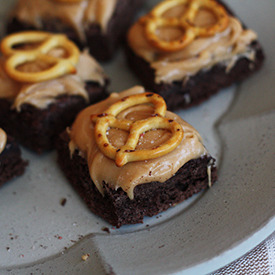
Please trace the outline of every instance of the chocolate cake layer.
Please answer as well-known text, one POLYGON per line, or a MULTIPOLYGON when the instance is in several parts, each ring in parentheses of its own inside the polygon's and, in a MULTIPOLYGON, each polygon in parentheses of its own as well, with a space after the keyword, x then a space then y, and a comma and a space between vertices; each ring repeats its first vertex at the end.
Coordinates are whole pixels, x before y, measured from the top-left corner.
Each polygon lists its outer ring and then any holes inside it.
POLYGON ((166 100, 168 110, 174 110, 187 108, 199 104, 218 92, 219 90, 227 87, 236 82, 239 82, 245 79, 261 68, 264 60, 264 54, 262 49, 258 42, 254 41, 251 45, 251 48, 256 50, 256 54, 254 62, 244 57, 239 59, 234 66, 228 73, 226 69, 228 67, 222 63, 217 64, 208 70, 201 70, 196 75, 192 76, 186 81, 185 80, 168 83, 163 82, 159 84, 155 83, 155 70, 150 67, 150 64, 140 57, 135 54, 127 45, 126 48, 127 64, 138 77, 143 85, 147 89, 159 94, 166 100))
POLYGON ((4 128, 8 134, 16 138, 17 141, 26 147, 38 153, 40 153, 54 148, 57 137, 68 126, 72 123, 78 112, 88 105, 100 101, 108 96, 106 89, 106 87, 101 87, 98 83, 90 82, 85 86, 89 94, 90 101, 88 104, 82 96, 60 96, 55 103, 51 104, 45 109, 39 109, 29 104, 23 104, 20 112, 14 109, 11 109, 12 103, 5 99, 0 99, 0 127, 4 128))
MULTIPOLYGON (((105 196, 100 193, 92 181, 88 170, 88 166, 86 160, 80 156, 76 150, 71 159, 70 152, 68 148, 69 136, 66 131, 60 135, 57 145, 58 157, 58 162, 61 168, 70 182, 92 211, 94 213, 105 219, 111 224, 119 228, 125 224, 131 224, 142 223, 145 216, 153 216, 177 204, 208 187, 209 182, 208 180, 207 165, 212 161, 214 165, 214 159, 208 155, 188 162, 171 178, 163 183, 157 182, 152 182, 136 186, 134 190, 134 198, 132 201, 120 187, 118 190, 111 189, 107 184, 103 183, 105 196)), ((211 178, 213 183, 217 178, 217 170, 213 164, 211 171, 211 178)))
POLYGON ((13 138, 9 136, 7 138, 7 142, 5 148, 0 155, 0 186, 1 186, 6 182, 14 178, 23 174, 28 163, 28 162, 22 159, 21 156, 21 151, 17 143, 14 138, 13 138))
MULTIPOLYGON (((57 33, 64 33, 82 49, 88 47, 92 56, 101 61, 107 61, 112 58, 118 46, 123 39, 129 26, 133 21, 137 12, 143 4, 145 0, 118 0, 115 10, 109 22, 108 23, 107 30, 104 34, 99 24, 93 23, 85 30, 86 42, 81 41, 75 30, 70 26, 63 22, 58 18, 51 18, 49 17, 41 19, 43 27, 40 30, 57 33)), ((38 30, 35 26, 29 24, 21 21, 17 18, 10 18, 6 25, 7 33, 12 33, 27 30, 38 30)))

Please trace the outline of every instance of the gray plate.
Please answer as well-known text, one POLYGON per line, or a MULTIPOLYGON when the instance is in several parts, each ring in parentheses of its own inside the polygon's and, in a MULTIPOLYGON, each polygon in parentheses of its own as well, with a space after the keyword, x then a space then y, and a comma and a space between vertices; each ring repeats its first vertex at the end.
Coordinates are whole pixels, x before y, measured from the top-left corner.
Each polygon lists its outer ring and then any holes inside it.
MULTIPOLYGON (((271 0, 258 1, 254 0, 227 0, 238 16, 250 27, 256 30, 266 52, 267 58, 264 68, 257 74, 242 84, 223 91, 201 106, 177 113, 199 130, 208 149, 218 160, 219 180, 214 187, 155 217, 145 219, 142 225, 125 226, 119 229, 113 229, 104 221, 92 214, 71 187, 56 165, 56 156, 55 152, 42 156, 38 156, 23 149, 24 158, 29 159, 30 164, 25 175, 12 181, 1 188, 0 197, 0 244, 0 274, 7 274, 166 274, 205 274, 221 267, 239 257, 254 247, 272 233, 275 227, 275 171, 274 167, 275 151, 275 81, 275 59, 274 48, 275 2, 271 0), (91 255, 86 262, 80 257, 87 253, 91 255), (64 197, 67 202, 63 207, 60 203, 64 197), (110 234, 101 229, 108 226, 110 234)), ((112 79, 112 90, 118 92, 139 83, 126 67, 122 51, 111 64, 103 66, 112 79)), ((11 7, 13 1, 1 1, 1 16, 2 24, 7 10, 11 7)), ((148 7, 158 1, 148 1, 148 7)))

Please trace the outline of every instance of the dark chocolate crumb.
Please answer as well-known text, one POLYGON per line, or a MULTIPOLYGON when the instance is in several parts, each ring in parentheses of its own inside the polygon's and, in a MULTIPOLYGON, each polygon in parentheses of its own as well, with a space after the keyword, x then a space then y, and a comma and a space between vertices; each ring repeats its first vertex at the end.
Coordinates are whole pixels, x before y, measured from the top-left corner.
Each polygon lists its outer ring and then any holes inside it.
POLYGON ((110 234, 110 231, 108 227, 103 227, 102 230, 103 231, 108 232, 106 233, 110 234))
POLYGON ((63 200, 62 198, 60 202, 61 206, 63 206, 64 207, 67 201, 66 197, 65 199, 64 197, 63 200))

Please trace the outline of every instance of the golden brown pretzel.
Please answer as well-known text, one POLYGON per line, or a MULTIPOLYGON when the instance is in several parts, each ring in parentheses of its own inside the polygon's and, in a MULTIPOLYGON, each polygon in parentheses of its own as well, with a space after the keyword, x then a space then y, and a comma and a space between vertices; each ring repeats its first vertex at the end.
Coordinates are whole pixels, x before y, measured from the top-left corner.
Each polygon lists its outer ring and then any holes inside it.
POLYGON ((120 167, 129 162, 153 159, 159 157, 168 153, 175 149, 180 143, 183 137, 183 130, 180 124, 173 120, 164 117, 166 110, 166 104, 162 97, 156 94, 150 93, 142 93, 144 94, 133 95, 122 99, 109 107, 104 113, 97 115, 92 115, 91 119, 95 124, 95 140, 100 150, 108 157, 115 160, 116 165, 120 167), (172 137, 162 145, 155 148, 144 150, 137 150, 135 149, 141 135, 146 132, 155 129, 166 129, 171 131, 172 137), (133 121, 125 119, 117 119, 116 116, 121 112, 128 108, 141 104, 147 104, 149 103, 154 104, 155 110, 151 117, 133 122, 133 121), (129 135, 125 145, 120 148, 116 148, 110 144, 106 133, 109 128, 117 128, 129 132, 129 135))
POLYGON ((227 27, 229 22, 227 13, 223 6, 212 0, 165 0, 159 4, 146 16, 141 19, 141 21, 145 26, 145 36, 152 45, 164 51, 171 52, 181 50, 194 40, 195 38, 200 36, 203 37, 212 36, 217 33, 223 31, 227 27), (208 27, 203 27, 195 26, 194 21, 195 18, 200 9, 206 9, 212 12, 217 19, 216 23, 208 27), (163 27, 173 27, 183 29, 183 35, 179 39, 170 41, 161 40, 156 33, 157 29, 163 27), (164 13, 170 9, 182 4, 187 5, 187 9, 183 15, 179 17, 168 17, 170 18, 163 17, 164 13))
POLYGON ((12 34, 3 39, 1 43, 1 51, 7 58, 5 65, 6 73, 12 78, 18 81, 25 82, 38 82, 56 78, 66 74, 72 74, 77 72, 75 67, 78 62, 80 53, 76 45, 63 34, 51 34, 46 32, 34 31, 27 31, 24 32, 12 34), (24 72, 17 69, 18 66, 26 63, 35 61, 40 60, 50 65, 49 69, 39 72, 24 72), (58 47, 64 48, 68 56, 65 58, 60 58, 48 55, 51 50, 58 47), (38 42, 37 47, 27 50, 22 50, 14 48, 15 46, 23 44, 33 44, 38 42))

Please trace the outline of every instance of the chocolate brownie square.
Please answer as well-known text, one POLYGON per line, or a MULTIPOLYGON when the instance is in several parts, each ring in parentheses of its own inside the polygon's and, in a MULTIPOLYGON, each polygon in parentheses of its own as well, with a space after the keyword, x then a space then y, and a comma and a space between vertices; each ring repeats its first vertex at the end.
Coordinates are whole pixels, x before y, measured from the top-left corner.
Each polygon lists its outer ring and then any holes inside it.
MULTIPOLYGON (((61 134, 57 144, 58 162, 66 177, 86 203, 93 213, 105 219, 111 224, 117 227, 128 224, 142 223, 145 216, 153 216, 172 207, 213 184, 217 179, 217 169, 215 165, 215 160, 204 147, 200 136, 195 129, 173 113, 166 111, 165 117, 169 123, 178 122, 185 135, 179 141, 179 145, 170 151, 151 159, 151 155, 171 138, 170 132, 163 129, 154 128, 139 135, 139 139, 136 149, 128 150, 123 149, 129 137, 123 127, 126 118, 127 123, 139 123, 141 118, 146 125, 156 117, 151 106, 140 104, 136 101, 135 95, 149 97, 160 97, 151 93, 144 93, 143 87, 135 87, 119 94, 113 94, 107 99, 97 104, 88 107, 79 113, 71 128, 61 134), (113 121, 109 114, 117 103, 125 104, 129 107, 115 116, 119 121, 118 126, 124 129, 120 130, 114 125, 108 125, 106 135, 110 143, 102 143, 104 149, 101 149, 100 140, 105 133, 98 133, 97 123, 101 124, 101 118, 113 121), (116 155, 123 151, 132 154, 136 152, 142 154, 140 159, 121 165, 109 155, 110 146, 114 146, 116 155), (91 119, 95 114, 99 121, 94 124, 91 119), (135 101, 130 108, 127 104, 129 99, 135 101)), ((159 113, 156 119, 162 119, 159 113)))
MULTIPOLYGON (((73 66, 73 74, 64 72, 63 69, 68 63, 62 63, 62 75, 53 76, 45 80, 36 80, 37 77, 51 72, 52 66, 39 59, 21 64, 15 76, 10 72, 7 64, 13 56, 19 57, 23 54, 17 50, 12 57, 3 55, 0 61, 0 125, 21 144, 36 152, 41 153, 54 148, 56 139, 61 132, 72 123, 78 112, 90 104, 100 101, 108 96, 107 87, 109 80, 100 65, 90 55, 86 49, 80 53, 75 66, 73 66), (25 78, 22 80, 17 78, 22 74, 25 78), (34 78, 28 82, 29 75, 34 78)), ((33 31, 13 34, 4 39, 1 44, 3 50, 4 48, 6 39, 18 39, 22 37, 27 40, 31 37, 44 36, 48 39, 42 41, 46 46, 54 40, 50 39, 60 39, 60 35, 55 35, 48 33, 37 32, 33 31)), ((69 40, 65 40, 65 44, 52 49, 47 53, 46 58, 57 60, 63 62, 67 59, 62 59, 63 51, 67 51, 61 47, 66 46, 69 40)), ((25 58, 25 50, 28 55, 32 52, 32 48, 28 48, 24 45, 23 58, 25 58)), ((79 52, 78 48, 74 45, 69 44, 77 52, 79 52)), ((70 68, 72 64, 68 61, 70 68)))

